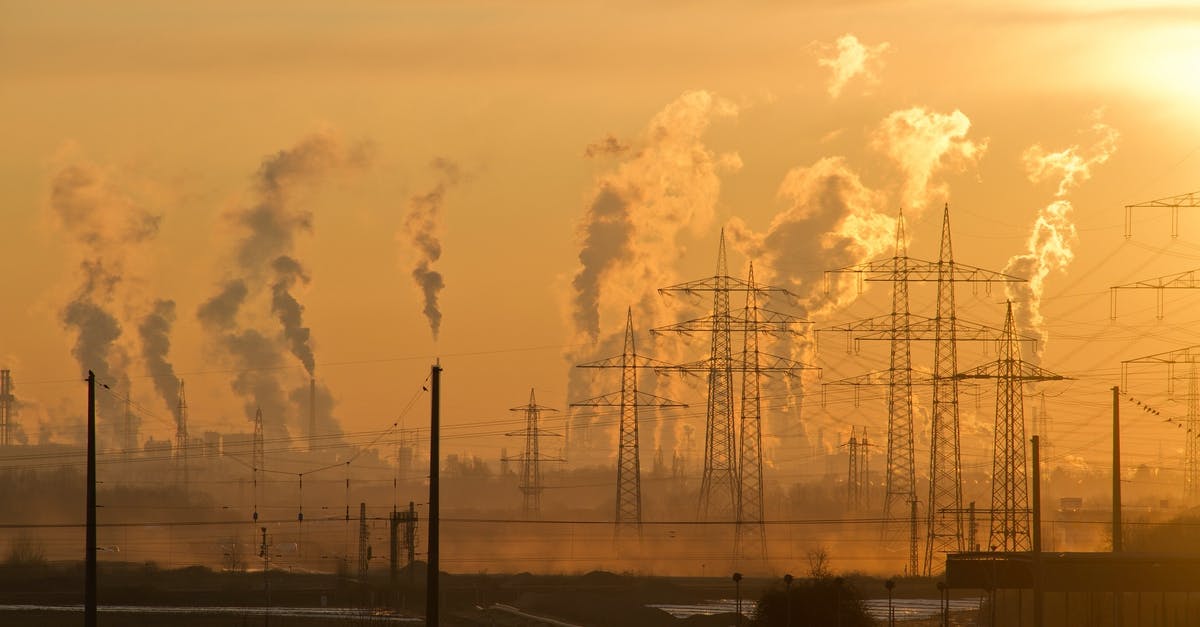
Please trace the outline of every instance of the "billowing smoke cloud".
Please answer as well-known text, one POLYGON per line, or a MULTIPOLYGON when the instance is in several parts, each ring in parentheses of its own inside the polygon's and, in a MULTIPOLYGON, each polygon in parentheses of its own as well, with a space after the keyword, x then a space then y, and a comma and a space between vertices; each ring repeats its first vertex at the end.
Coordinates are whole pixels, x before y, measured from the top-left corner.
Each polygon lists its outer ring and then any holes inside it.
POLYGON ((298 424, 308 419, 289 403, 283 379, 287 352, 299 360, 310 377, 316 367, 310 329, 303 325, 303 308, 294 290, 310 280, 295 252, 297 237, 313 229, 313 213, 297 204, 296 195, 338 173, 360 170, 370 162, 370 146, 363 144, 347 145, 330 133, 317 133, 265 158, 254 176, 254 202, 230 212, 229 219, 241 231, 229 277, 220 284, 216 292, 197 309, 197 317, 213 344, 239 372, 231 386, 242 399, 247 418, 252 420, 258 407, 263 411, 266 431, 276 437, 286 434, 285 419, 298 424), (280 325, 278 334, 253 325, 266 308, 280 325))
MULTIPOLYGON (((678 238, 686 229, 698 234, 709 230, 720 189, 720 173, 739 169, 742 163, 736 153, 716 154, 702 140, 713 120, 737 116, 737 106, 704 90, 684 93, 655 115, 639 137, 627 143, 610 136, 587 153, 621 158, 609 169, 598 176, 579 227, 580 263, 572 279, 569 311, 578 342, 592 345, 587 349, 569 353, 566 357, 572 364, 620 352, 627 307, 632 306, 640 351, 666 359, 672 358, 651 344, 647 329, 664 322, 657 314, 664 305, 655 290, 678 281, 673 268, 683 249, 678 238)), ((592 397, 591 376, 571 367, 567 395, 572 401, 592 397)), ((675 450, 675 424, 666 424, 657 441, 664 451, 675 450)), ((582 440, 589 427, 587 419, 575 423, 572 446, 582 440)), ((614 449, 592 433, 592 442, 607 452, 614 449)))
POLYGON ((918 214, 934 199, 938 205, 948 201, 948 185, 933 180, 940 171, 961 171, 977 163, 987 149, 988 139, 974 141, 967 138, 971 123, 967 116, 957 110, 945 115, 920 107, 894 111, 882 121, 873 138, 873 146, 893 160, 905 176, 901 194, 901 205, 913 215, 918 214))
POLYGON ((820 58, 818 62, 820 66, 831 68, 832 74, 828 86, 828 92, 832 98, 838 98, 847 84, 854 78, 861 75, 869 85, 878 82, 878 73, 883 64, 882 56, 891 46, 886 42, 871 46, 864 45, 855 35, 847 33, 838 38, 834 44, 824 44, 822 47, 829 56, 820 58))
POLYGON ((142 356, 157 392, 168 409, 173 411, 177 403, 178 383, 174 368, 167 358, 170 347, 170 333, 176 317, 174 300, 157 300, 152 309, 143 318, 138 328, 142 346, 142 356))
POLYGON ((1090 129, 1098 137, 1091 146, 1085 149, 1076 144, 1057 152, 1048 152, 1038 143, 1025 150, 1022 159, 1029 178, 1034 184, 1059 178, 1054 200, 1039 211, 1027 240, 1025 252, 1012 256, 1005 267, 1004 272, 1029 279, 1026 284, 1006 284, 1007 297, 1014 302, 1014 314, 1019 331, 1039 338, 1037 356, 1042 354, 1047 336, 1040 307, 1047 278, 1052 271, 1065 272, 1074 258, 1073 246, 1078 238, 1071 216, 1073 205, 1066 197, 1070 190, 1090 178, 1092 168, 1105 162, 1115 153, 1119 132, 1098 120, 1090 129))
POLYGON ((277 258, 272 265, 277 277, 272 287, 272 301, 271 308, 283 328, 283 334, 293 355, 301 361, 310 377, 315 373, 315 358, 309 343, 310 329, 303 326, 303 307, 290 292, 297 282, 307 283, 309 279, 298 261, 285 255, 277 258))
POLYGON ((847 266, 890 253, 894 245, 895 216, 886 213, 886 195, 867 187, 842 157, 824 157, 810 166, 798 167, 788 172, 778 190, 778 197, 787 203, 786 208, 774 217, 765 233, 755 233, 739 218, 730 219, 729 231, 737 248, 755 261, 760 281, 772 283, 798 294, 801 314, 808 317, 825 317, 854 298, 858 290, 852 281, 832 281, 828 294, 825 289, 824 271, 831 268, 847 266))
POLYGON ((686 228, 700 234, 710 224, 720 187, 720 172, 739 169, 742 163, 736 153, 717 155, 701 141, 713 119, 736 116, 737 106, 704 90, 685 93, 657 114, 632 148, 630 156, 599 176, 580 226, 580 266, 573 275, 571 312, 575 330, 585 339, 596 342, 604 319, 620 332, 628 305, 640 303, 673 278, 672 266, 682 250, 677 238, 686 228))
POLYGON ((424 194, 414 196, 409 200, 410 209, 405 221, 405 233, 417 254, 411 274, 422 296, 423 312, 429 323, 434 340, 438 338, 442 316, 438 302, 439 294, 445 286, 444 276, 432 268, 433 264, 440 259, 442 248, 438 235, 441 214, 447 191, 459 182, 461 174, 457 164, 442 158, 436 158, 430 165, 436 171, 438 180, 434 187, 424 194))
MULTIPOLYGON (((70 248, 79 258, 79 282, 60 311, 62 324, 75 338, 71 352, 83 373, 93 370, 99 381, 122 393, 129 391, 127 371, 129 357, 119 342, 122 332, 117 305, 128 300, 128 293, 118 295, 123 281, 136 271, 136 259, 142 245, 157 234, 161 218, 134 199, 112 171, 96 165, 67 149, 60 158, 60 162, 52 175, 48 209, 58 228, 69 240, 70 248)), ((111 395, 101 395, 98 402, 101 419, 107 421, 113 438, 119 438, 122 421, 115 419, 119 410, 111 395)))

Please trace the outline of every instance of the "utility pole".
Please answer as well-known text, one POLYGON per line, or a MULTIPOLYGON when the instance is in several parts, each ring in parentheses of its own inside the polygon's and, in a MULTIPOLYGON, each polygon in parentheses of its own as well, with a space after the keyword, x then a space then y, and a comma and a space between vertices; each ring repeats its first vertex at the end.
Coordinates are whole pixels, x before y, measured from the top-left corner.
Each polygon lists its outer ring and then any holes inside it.
POLYGON ((440 377, 442 370, 438 361, 431 369, 431 415, 430 448, 429 519, 427 565, 426 627, 437 627, 439 622, 439 477, 440 455, 439 451, 440 435, 440 377))
POLYGON ((1042 627, 1044 619, 1044 600, 1042 574, 1042 547, 1041 515, 1042 509, 1041 500, 1040 441, 1038 434, 1031 437, 1033 482, 1032 480, 1033 539, 1034 583, 1033 587, 1034 601, 1034 627, 1042 627))
POLYGON ((365 502, 360 502, 360 509, 358 543, 357 564, 358 578, 361 585, 366 585, 369 566, 370 553, 369 538, 369 528, 367 523, 365 502))
POLYGON ((261 535, 260 556, 263 561, 264 591, 266 605, 264 615, 264 625, 269 625, 269 616, 271 604, 271 595, 269 581, 270 545, 268 544, 267 531, 267 527, 260 527, 261 535))
POLYGON ((665 363, 637 353, 631 308, 628 308, 623 353, 620 355, 577 365, 581 368, 620 368, 622 375, 620 392, 606 394, 593 398, 571 403, 571 407, 618 407, 620 411, 620 430, 618 446, 614 539, 618 544, 635 538, 640 542, 642 535, 642 513, 639 435, 639 408, 666 408, 687 407, 681 403, 639 391, 638 386, 638 370, 669 366, 665 363))
POLYGON ((1112 389, 1112 429, 1113 433, 1112 446, 1112 535, 1113 539, 1112 544, 1114 553, 1122 552, 1123 548, 1122 513, 1121 508, 1122 503, 1120 478, 1121 472, 1120 433, 1120 412, 1119 399, 1120 387, 1115 385, 1112 389))
POLYGON ((88 396, 87 419, 86 513, 85 558, 85 627, 96 627, 98 618, 97 575, 97 514, 96 491, 96 401, 95 391, 96 381, 94 372, 89 369, 87 379, 88 396))
POLYGON ((509 410, 524 412, 526 417, 526 426, 523 431, 506 433, 505 436, 520 436, 524 438, 524 453, 513 457, 502 456, 502 462, 517 461, 521 463, 521 481, 519 488, 523 495, 523 515, 526 520, 534 520, 541 517, 541 497, 543 490, 540 461, 565 461, 561 458, 541 456, 539 442, 541 435, 562 437, 558 434, 540 429, 539 422, 540 414, 545 411, 558 411, 551 408, 537 405, 534 391, 531 387, 529 403, 526 405, 509 410))
POLYGON ((1028 484, 1026 469, 1023 383, 1033 381, 1053 381, 1068 379, 1022 360, 1010 301, 1007 306, 1003 339, 1000 344, 996 361, 956 375, 963 379, 996 379, 996 407, 994 441, 992 506, 992 525, 989 545, 1002 551, 1030 551, 1028 484))

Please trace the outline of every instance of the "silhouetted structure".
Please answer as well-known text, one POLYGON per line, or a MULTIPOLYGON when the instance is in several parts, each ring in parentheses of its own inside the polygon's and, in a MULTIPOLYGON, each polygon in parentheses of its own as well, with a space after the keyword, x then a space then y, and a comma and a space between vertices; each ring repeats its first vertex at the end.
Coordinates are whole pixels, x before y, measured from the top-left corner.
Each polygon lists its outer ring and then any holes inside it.
POLYGON ((704 472, 700 488, 699 519, 704 520, 728 519, 730 513, 737 526, 736 551, 740 556, 746 546, 757 545, 759 557, 765 557, 765 539, 761 439, 761 379, 763 374, 773 372, 791 375, 813 367, 787 358, 771 355, 759 349, 760 334, 796 333, 797 326, 809 322, 798 317, 760 307, 759 297, 772 294, 795 296, 783 289, 755 282, 751 263, 747 281, 728 276, 723 230, 718 251, 717 275, 661 289, 661 293, 714 293, 714 307, 711 315, 655 329, 654 333, 710 333, 712 339, 710 356, 706 359, 665 369, 671 371, 707 374, 709 384, 704 472), (733 438, 733 372, 742 373, 740 434, 733 438), (730 292, 746 292, 746 307, 738 311, 730 311, 730 292), (739 331, 743 334, 743 349, 740 358, 733 358, 732 334, 739 331), (726 489, 730 492, 731 512, 725 509, 726 489))
POLYGON ((1187 505, 1195 505, 1200 498, 1200 370, 1196 367, 1200 362, 1200 346, 1192 346, 1184 348, 1122 361, 1122 389, 1128 391, 1128 368, 1130 364, 1152 364, 1165 365, 1167 369, 1167 389, 1169 395, 1174 396, 1175 366, 1179 364, 1187 364, 1187 380, 1186 413, 1182 420, 1172 417, 1167 418, 1168 422, 1174 422, 1183 433, 1184 441, 1184 498, 1187 505))
POLYGON ((571 403, 572 407, 618 407, 620 411, 620 431, 618 445, 617 475, 614 536, 618 541, 635 536, 640 540, 642 536, 642 513, 640 459, 638 424, 638 408, 643 407, 667 408, 687 406, 672 400, 638 391, 638 369, 666 367, 667 363, 637 354, 631 308, 627 312, 623 354, 576 366, 582 368, 620 368, 622 375, 621 391, 571 403))
POLYGON ((563 461, 560 457, 541 457, 539 441, 542 435, 559 436, 559 434, 540 429, 539 420, 541 412, 558 410, 537 405, 534 391, 531 387, 529 404, 509 410, 525 412, 526 426, 523 431, 506 433, 507 436, 520 436, 524 438, 524 452, 520 455, 512 457, 503 457, 503 461, 519 461, 521 468, 521 480, 519 488, 523 496, 523 514, 526 519, 536 519, 540 517, 541 509, 541 496, 544 489, 542 483, 542 474, 540 465, 541 461, 563 461))
POLYGON ((1064 377, 1022 360, 1016 334, 1011 302, 1008 302, 1004 329, 1005 335, 999 346, 997 360, 958 375, 962 379, 993 379, 997 381, 994 439, 992 506, 992 524, 989 546, 998 551, 1026 551, 1030 549, 1030 510, 1025 438, 1023 386, 1024 382, 1063 380, 1064 377))
POLYGON ((12 434, 15 429, 14 419, 15 415, 15 402, 10 369, 0 370, 0 447, 7 447, 12 445, 12 434))

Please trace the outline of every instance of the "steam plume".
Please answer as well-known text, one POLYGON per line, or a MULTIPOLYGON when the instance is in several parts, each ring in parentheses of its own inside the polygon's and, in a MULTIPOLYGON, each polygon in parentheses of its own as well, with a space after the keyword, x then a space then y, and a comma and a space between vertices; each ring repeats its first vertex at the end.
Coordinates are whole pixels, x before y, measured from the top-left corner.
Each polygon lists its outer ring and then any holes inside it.
MULTIPOLYGON (((79 255, 79 282, 59 312, 65 328, 75 335, 72 353, 83 372, 93 370, 100 381, 123 392, 129 389, 126 369, 129 359, 119 342, 123 329, 116 313, 116 305, 129 295, 118 294, 123 279, 133 272, 140 245, 155 236, 158 230, 160 217, 139 204, 110 169, 102 168, 67 150, 52 177, 48 208, 60 231, 70 240, 71 246, 79 255)), ((102 395, 99 402, 101 416, 111 419, 117 415, 117 408, 111 396, 102 395)), ((119 422, 112 419, 113 435, 118 436, 119 422)))
POLYGON ((626 307, 646 299, 673 277, 671 268, 681 251, 677 238, 686 227, 699 234, 710 224, 720 187, 719 172, 741 168, 738 154, 716 155, 701 140, 713 119, 737 116, 737 106, 706 91, 688 91, 656 114, 625 160, 597 178, 594 191, 579 228, 581 244, 580 265, 573 278, 572 320, 578 334, 595 342, 599 337, 602 318, 623 322, 626 307), (607 312, 609 316, 602 316, 602 295, 607 312))
POLYGON ((942 170, 961 171, 977 163, 986 150, 988 142, 986 138, 977 142, 967 138, 971 123, 967 116, 957 110, 949 114, 942 114, 918 107, 893 112, 882 121, 874 136, 872 145, 893 160, 905 175, 901 196, 902 207, 920 213, 934 196, 939 203, 948 201, 948 185, 934 181, 934 177, 942 170))
POLYGON ((142 355, 157 392, 169 410, 174 410, 177 401, 178 383, 173 366, 167 359, 170 347, 170 332, 175 319, 175 302, 170 300, 159 300, 154 303, 152 310, 145 315, 138 327, 142 345, 142 355))
POLYGON ((253 178, 254 200, 247 206, 230 211, 229 218, 242 232, 234 250, 234 262, 228 278, 220 284, 216 292, 197 309, 197 318, 215 346, 239 372, 231 386, 242 399, 248 420, 260 406, 267 420, 266 428, 276 436, 287 432, 281 420, 294 416, 281 378, 287 352, 299 360, 311 377, 315 366, 310 329, 303 325, 303 306, 294 293, 297 286, 311 281, 295 252, 297 237, 313 229, 313 215, 295 200, 299 193, 338 173, 360 170, 371 160, 369 146, 362 144, 347 145, 330 133, 317 133, 265 158, 253 178), (239 319, 244 311, 250 319, 258 318, 259 306, 267 306, 281 327, 278 335, 239 319))
POLYGON ((417 257, 411 274, 422 295, 423 312, 429 323, 434 341, 438 336, 442 315, 438 303, 439 292, 445 287, 444 277, 431 266, 440 259, 442 251, 441 243, 437 235, 446 192, 460 181, 460 171, 457 165, 443 158, 436 158, 430 166, 437 172, 438 182, 429 192, 410 198, 410 210, 405 221, 405 229, 408 237, 417 253, 417 257))
MULTIPOLYGON (((657 288, 676 282, 673 266, 683 250, 678 237, 686 230, 701 234, 710 225, 719 193, 721 172, 738 169, 742 163, 736 153, 716 154, 701 139, 714 120, 738 115, 736 105, 707 91, 687 91, 656 114, 638 138, 627 143, 610 136, 588 153, 621 158, 598 176, 579 227, 580 263, 573 277, 569 312, 579 341, 592 343, 591 348, 566 355, 571 364, 620 352, 626 308, 632 304, 641 350, 667 360, 672 358, 657 347, 646 346, 646 330, 657 323, 662 302, 657 295, 657 288), (609 327, 601 333, 606 320, 609 327)), ((573 400, 591 397, 590 379, 577 369, 570 368, 567 396, 573 400)), ((666 451, 674 450, 674 431, 664 428, 657 443, 666 451)), ((577 443, 590 424, 585 420, 576 422, 573 438, 577 443)))
POLYGON ((1077 144, 1056 152, 1047 152, 1039 143, 1032 146, 1022 154, 1027 175, 1034 184, 1059 177, 1054 201, 1039 210, 1026 243, 1026 251, 1010 257, 1004 272, 1027 278, 1028 284, 1006 284, 1007 297, 1014 301, 1014 314, 1020 330, 1039 337, 1037 352, 1041 356, 1047 336, 1040 307, 1047 279, 1052 270, 1065 272, 1074 257, 1073 247, 1078 237, 1071 216, 1073 205, 1066 197, 1070 190, 1089 179, 1093 167, 1104 163, 1115 153, 1119 132, 1098 120, 1090 129, 1098 137, 1090 147, 1083 149, 1077 144))
POLYGON ((838 98, 849 81, 861 74, 869 85, 878 81, 878 71, 883 65, 882 56, 891 46, 886 42, 871 46, 864 45, 855 35, 847 33, 838 38, 834 44, 823 46, 830 56, 819 58, 819 66, 831 68, 832 74, 828 86, 828 92, 832 98, 838 98))

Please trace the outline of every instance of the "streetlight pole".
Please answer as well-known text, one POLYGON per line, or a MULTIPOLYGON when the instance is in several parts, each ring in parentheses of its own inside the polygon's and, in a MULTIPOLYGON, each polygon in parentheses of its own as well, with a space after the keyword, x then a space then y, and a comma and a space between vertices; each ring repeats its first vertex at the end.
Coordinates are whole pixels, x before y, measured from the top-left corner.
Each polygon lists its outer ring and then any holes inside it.
POLYGON ((734 572, 731 579, 735 582, 736 598, 735 604, 736 610, 736 625, 740 627, 742 622, 740 587, 740 582, 744 576, 739 572, 734 572))
POLYGON ((893 602, 893 591, 895 584, 894 580, 889 579, 884 583, 888 591, 888 627, 895 627, 895 616, 893 602))
POLYGON ((785 617, 786 615, 785 627, 792 627, 792 599, 790 590, 794 577, 790 574, 785 574, 783 578, 785 583, 785 617))

